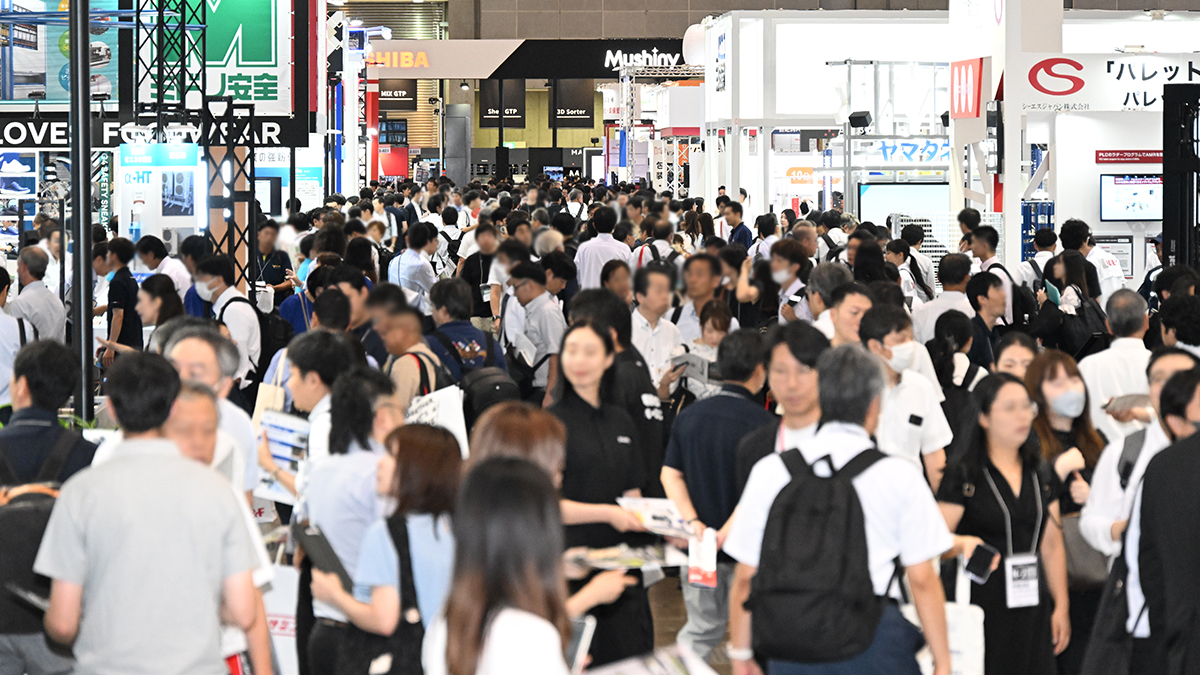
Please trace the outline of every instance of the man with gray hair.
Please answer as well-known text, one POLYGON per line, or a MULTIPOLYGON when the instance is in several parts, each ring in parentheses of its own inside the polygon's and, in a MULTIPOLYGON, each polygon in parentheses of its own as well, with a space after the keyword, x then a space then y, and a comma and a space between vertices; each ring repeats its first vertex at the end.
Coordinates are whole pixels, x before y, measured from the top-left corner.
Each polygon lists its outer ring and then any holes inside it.
POLYGON ((23 248, 18 257, 17 266, 17 274, 21 289, 17 297, 7 304, 4 309, 11 316, 18 319, 24 319, 33 324, 40 339, 53 339, 61 343, 65 343, 66 311, 58 296, 47 287, 43 280, 46 274, 50 256, 41 248, 30 246, 23 248))
MULTIPOLYGON (((804 524, 769 527, 772 515, 792 520, 812 518, 796 491, 782 492, 793 480, 816 481, 848 468, 862 515, 871 591, 878 598, 899 598, 900 590, 893 581, 899 565, 905 569, 926 642, 932 651, 936 673, 949 673, 949 649, 942 587, 934 563, 954 543, 919 467, 908 460, 880 455, 872 438, 879 420, 885 381, 879 360, 858 346, 848 345, 827 350, 817 362, 821 424, 807 444, 765 456, 752 469, 722 549, 738 562, 731 589, 728 654, 737 673, 748 672, 756 651, 751 649, 751 616, 744 606, 760 563, 792 566, 769 570, 774 575, 807 573, 811 564, 798 559, 781 563, 774 557, 760 561, 760 552, 777 547, 798 548, 797 542, 763 541, 772 532, 788 532, 804 524)), ((872 643, 856 657, 839 663, 848 673, 918 672, 912 645, 911 624, 906 624, 896 602, 882 602, 882 614, 872 643)), ((755 617, 755 634, 786 635, 794 618, 777 614, 755 617), (761 620, 782 624, 763 627, 761 620)), ((806 664, 760 655, 768 657, 770 672, 799 672, 806 664)), ((813 638, 797 629, 794 638, 798 646, 813 638)), ((847 554, 824 547, 820 559, 847 554)))
POLYGON ((853 274, 847 266, 836 263, 827 262, 817 265, 810 275, 807 287, 807 297, 809 308, 814 319, 812 324, 821 331, 828 339, 832 339, 835 331, 830 312, 834 290, 843 285, 853 281, 853 274))
POLYGON ((1148 305, 1144 298, 1134 291, 1127 289, 1118 289, 1109 296, 1106 304, 1107 320, 1113 339, 1108 349, 1086 357, 1079 362, 1079 368, 1089 394, 1091 418, 1096 427, 1109 439, 1125 437, 1143 426, 1137 421, 1119 421, 1106 413, 1103 407, 1113 398, 1131 394, 1148 394, 1147 365, 1152 354, 1144 345, 1143 338, 1149 328, 1148 305))

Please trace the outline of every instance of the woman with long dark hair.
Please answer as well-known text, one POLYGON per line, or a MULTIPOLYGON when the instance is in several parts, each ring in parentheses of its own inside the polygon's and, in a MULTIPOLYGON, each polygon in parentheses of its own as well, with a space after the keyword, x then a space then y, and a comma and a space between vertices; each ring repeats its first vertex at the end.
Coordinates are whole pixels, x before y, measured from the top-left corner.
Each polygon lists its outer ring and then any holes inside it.
POLYGON ((693 211, 687 211, 684 216, 680 226, 679 234, 683 237, 683 245, 687 255, 692 255, 702 246, 703 236, 700 223, 700 215, 693 211))
MULTIPOLYGON (((144 326, 161 326, 172 319, 184 315, 184 308, 173 281, 169 276, 162 274, 154 274, 143 281, 139 288, 137 296, 136 310, 144 326)), ((132 347, 100 338, 100 344, 119 353, 130 353, 138 351, 132 347)), ((148 345, 160 351, 163 345, 158 344, 152 332, 148 345)))
MULTIPOLYGON (((1055 675, 1055 655, 1065 650, 1071 638, 1065 556, 1057 501, 1053 498, 1059 488, 1058 479, 1029 437, 1036 410, 1023 383, 1012 375, 1000 374, 985 377, 975 388, 977 419, 966 431, 957 457, 952 460, 938 489, 938 502, 955 542, 945 559, 961 555, 969 560, 982 543, 1000 552, 993 560, 991 573, 984 584, 970 584, 970 603, 984 608, 985 675, 1055 675)), ((951 579, 946 591, 951 598, 956 585, 951 579)))
POLYGON ((853 266, 854 280, 865 284, 874 281, 889 281, 885 266, 886 262, 881 248, 875 239, 871 238, 860 243, 857 249, 853 266))
POLYGON ((715 223, 711 214, 701 211, 698 218, 699 227, 702 239, 700 245, 703 248, 704 242, 711 238, 716 236, 715 229, 715 223))
POLYGON ((987 370, 971 362, 967 355, 973 343, 974 329, 972 322, 966 315, 956 310, 949 310, 942 314, 935 323, 934 337, 926 343, 938 382, 942 389, 944 398, 941 404, 944 413, 957 442, 963 429, 971 420, 972 401, 971 392, 980 380, 988 375, 987 370))
POLYGON ((930 302, 936 294, 925 279, 919 265, 913 264, 910 245, 904 239, 893 239, 886 244, 885 261, 895 264, 901 276, 901 286, 906 297, 918 298, 923 302, 930 302))
POLYGON ((396 509, 386 520, 377 520, 364 534, 354 576, 354 593, 346 592, 337 575, 313 569, 312 593, 316 600, 330 604, 345 614, 354 628, 345 630, 336 668, 337 675, 353 675, 368 672, 369 664, 382 654, 391 654, 393 664, 387 672, 399 675, 414 672, 420 661, 424 631, 439 612, 449 588, 455 548, 449 520, 456 498, 462 463, 461 451, 453 435, 443 428, 417 424, 399 427, 386 439, 387 453, 378 459, 377 494, 394 502, 396 509))
POLYGON ((424 641, 423 660, 425 675, 496 675, 517 671, 525 675, 566 675, 568 671, 563 655, 570 633, 566 604, 567 589, 562 567, 563 529, 559 514, 557 491, 544 471, 526 460, 497 456, 478 463, 463 482, 455 510, 454 533, 456 543, 452 586, 442 614, 434 623, 424 641))
MULTIPOLYGON (((605 402, 613 384, 615 348, 609 331, 588 322, 574 324, 565 334, 560 352, 558 385, 554 405, 547 409, 563 422, 567 430, 567 444, 561 491, 561 498, 587 504, 614 504, 618 497, 640 497, 645 471, 644 453, 651 449, 641 447, 635 424, 623 407, 605 402)), ((597 609, 594 613, 598 621, 591 649, 594 666, 651 651, 654 645, 654 633, 646 589, 639 583, 628 589, 612 604, 597 609)), ((566 540, 568 547, 606 548, 624 543, 641 544, 636 535, 623 534, 607 522, 567 526, 566 540)), ((582 588, 584 581, 572 582, 572 591, 582 588)), ((640 579, 640 572, 631 574, 640 579)))

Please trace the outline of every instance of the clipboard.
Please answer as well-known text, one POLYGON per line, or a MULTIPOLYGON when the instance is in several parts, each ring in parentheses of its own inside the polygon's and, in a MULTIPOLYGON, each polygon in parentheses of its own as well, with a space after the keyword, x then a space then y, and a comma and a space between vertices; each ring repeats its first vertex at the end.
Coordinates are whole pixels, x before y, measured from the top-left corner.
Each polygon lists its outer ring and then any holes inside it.
POLYGON ((336 574, 339 578, 344 589, 349 593, 353 593, 353 582, 331 545, 316 525, 296 523, 292 525, 292 534, 295 541, 304 548, 304 552, 312 561, 314 568, 324 572, 336 574))

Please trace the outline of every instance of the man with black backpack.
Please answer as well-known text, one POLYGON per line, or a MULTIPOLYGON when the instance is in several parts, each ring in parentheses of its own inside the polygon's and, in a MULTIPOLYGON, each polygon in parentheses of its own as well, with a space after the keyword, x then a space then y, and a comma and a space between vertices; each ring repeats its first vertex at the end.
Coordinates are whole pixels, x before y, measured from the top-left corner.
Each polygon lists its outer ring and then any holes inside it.
POLYGON ((820 428, 809 442, 764 457, 753 467, 722 550, 738 561, 730 597, 730 644, 727 649, 735 675, 762 673, 757 662, 767 664, 772 675, 817 671, 823 663, 833 672, 861 675, 918 675, 916 653, 922 644, 921 632, 902 616, 895 601, 903 592, 899 576, 906 572, 926 641, 933 654, 935 675, 949 675, 950 665, 943 590, 934 562, 952 547, 952 538, 918 466, 906 460, 882 455, 871 438, 879 419, 884 382, 877 358, 854 345, 827 350, 818 361, 818 388, 822 415, 820 428))
MULTIPOLYGON (((239 364, 235 376, 235 391, 245 390, 251 386, 254 374, 262 353, 262 339, 257 310, 235 286, 234 266, 226 255, 216 254, 203 259, 197 266, 196 277, 196 292, 203 301, 212 303, 213 311, 219 322, 226 326, 239 352, 239 364)), ((252 405, 254 400, 246 396, 252 405)))
POLYGON ((440 280, 431 288, 430 301, 433 307, 433 319, 437 329, 424 338, 429 348, 447 368, 455 381, 460 381, 466 373, 481 367, 496 367, 507 370, 503 349, 492 336, 474 327, 470 320, 473 308, 471 290, 467 282, 460 278, 440 280))

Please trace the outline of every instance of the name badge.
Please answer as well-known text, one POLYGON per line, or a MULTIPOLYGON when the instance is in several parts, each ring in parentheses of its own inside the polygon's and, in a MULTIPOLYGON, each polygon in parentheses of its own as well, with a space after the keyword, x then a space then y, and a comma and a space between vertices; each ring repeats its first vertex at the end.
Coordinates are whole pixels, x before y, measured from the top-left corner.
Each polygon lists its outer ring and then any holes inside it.
POLYGON ((1006 586, 1007 608, 1015 608, 1031 607, 1039 605, 1039 592, 1038 559, 1035 554, 1009 555, 1004 560, 1006 586))
POLYGON ((482 300, 484 303, 490 302, 491 288, 490 284, 480 284, 479 287, 481 292, 482 300))

